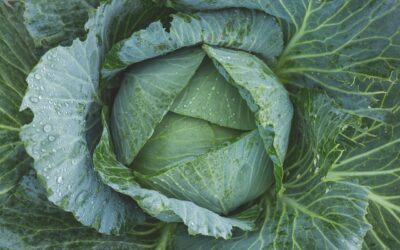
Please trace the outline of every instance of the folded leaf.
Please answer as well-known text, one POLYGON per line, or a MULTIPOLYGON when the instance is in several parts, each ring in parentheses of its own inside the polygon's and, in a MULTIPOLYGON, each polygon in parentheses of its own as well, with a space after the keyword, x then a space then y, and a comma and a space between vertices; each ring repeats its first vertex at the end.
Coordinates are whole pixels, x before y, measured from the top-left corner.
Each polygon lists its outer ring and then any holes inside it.
POLYGON ((224 145, 196 157, 169 165, 166 170, 151 176, 146 176, 144 181, 151 187, 162 192, 164 194, 184 200, 190 200, 202 207, 207 208, 217 213, 224 214, 228 214, 233 211, 241 205, 258 198, 262 194, 270 187, 273 181, 273 167, 267 156, 263 142, 257 130, 253 131, 238 138, 233 142, 227 145, 224 145))
POLYGON ((168 55, 161 58, 156 58, 134 66, 124 77, 124 81, 114 101, 111 123, 113 139, 118 159, 123 163, 127 165, 131 164, 139 151, 154 132, 154 130, 168 111, 177 95, 183 90, 188 83, 203 59, 205 53, 200 49, 194 49, 188 48, 168 55))
POLYGON ((229 47, 253 52, 261 54, 264 58, 271 59, 279 55, 282 49, 282 33, 274 19, 260 12, 247 10, 239 10, 226 10, 215 12, 202 12, 194 14, 177 14, 172 16, 171 26, 167 32, 160 21, 150 24, 148 28, 134 33, 130 38, 120 42, 109 51, 102 71, 104 78, 109 78, 113 76, 130 65, 141 61, 168 53, 183 47, 191 46, 202 43, 229 47), (213 23, 218 23, 218 25, 210 25, 213 23))
POLYGON ((94 154, 94 162, 95 168, 104 182, 117 191, 133 198, 144 211, 154 217, 166 222, 183 222, 188 228, 189 234, 194 235, 199 234, 227 239, 231 237, 233 228, 236 227, 246 231, 252 229, 253 224, 249 221, 223 217, 209 210, 196 205, 189 201, 185 201, 167 197, 157 191, 143 188, 136 182, 136 177, 132 170, 126 167, 119 162, 113 152, 107 128, 105 126, 101 140, 94 154))
POLYGON ((299 94, 295 103, 297 107, 295 119, 297 123, 288 156, 286 169, 287 173, 286 192, 277 199, 266 195, 263 205, 264 209, 263 217, 259 221, 259 230, 255 232, 241 233, 236 234, 232 240, 214 240, 204 237, 191 237, 185 234, 183 230, 177 233, 173 242, 173 248, 180 249, 295 249, 361 249, 364 237, 370 227, 365 219, 368 202, 368 191, 360 185, 351 182, 341 181, 327 181, 321 180, 340 156, 340 149, 335 141, 343 127, 353 122, 350 116, 335 108, 332 101, 326 95, 313 92, 304 92, 299 94))
POLYGON ((194 159, 196 157, 221 146, 221 144, 233 141, 241 134, 241 131, 221 127, 211 124, 206 121, 199 119, 168 113, 154 132, 153 136, 148 140, 135 159, 131 167, 136 171, 148 176, 162 172, 168 169, 175 163, 194 159))
POLYGON ((220 48, 212 47, 204 45, 203 47, 207 54, 213 59, 221 74, 232 84, 238 88, 241 95, 246 101, 250 109, 255 113, 256 123, 259 129, 260 136, 263 138, 266 149, 269 156, 275 165, 274 170, 276 188, 278 192, 281 190, 283 177, 283 164, 287 150, 293 112, 293 108, 286 90, 279 82, 267 65, 253 55, 243 52, 220 48))
POLYGON ((237 88, 228 83, 215 67, 209 59, 205 58, 202 64, 187 87, 183 90, 175 100, 170 110, 176 113, 183 115, 202 119, 221 126, 242 130, 252 130, 256 128, 254 115, 248 107, 245 101, 240 95, 237 88))

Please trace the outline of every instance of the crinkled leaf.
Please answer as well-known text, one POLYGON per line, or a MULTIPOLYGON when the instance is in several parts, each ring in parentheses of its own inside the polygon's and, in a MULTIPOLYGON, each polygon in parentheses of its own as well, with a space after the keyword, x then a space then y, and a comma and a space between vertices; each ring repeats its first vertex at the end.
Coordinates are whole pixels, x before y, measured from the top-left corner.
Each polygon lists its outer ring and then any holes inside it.
POLYGON ((71 214, 64 211, 53 205, 47 200, 46 193, 32 174, 23 177, 17 190, 0 209, 0 249, 63 249, 134 249, 155 248, 158 244, 160 240, 162 223, 150 223, 134 229, 135 231, 127 232, 122 236, 109 236, 100 234, 94 230, 84 226, 77 222, 71 214))
POLYGON ((261 10, 280 18, 279 22, 286 35, 287 43, 275 70, 280 79, 287 83, 299 86, 324 88, 341 105, 351 113, 387 122, 392 119, 393 107, 379 108, 379 102, 388 90, 387 87, 379 91, 370 89, 370 85, 388 85, 387 81, 399 81, 400 55, 400 28, 400 18, 400 2, 393 0, 384 1, 374 0, 363 1, 353 0, 320 1, 310 0, 299 1, 295 0, 250 0, 246 1, 236 0, 211 1, 205 0, 167 0, 168 5, 179 8, 195 10, 218 9, 229 7, 242 7, 261 10))
MULTIPOLYGON (((300 9, 304 12, 301 19, 293 18, 292 34, 278 62, 276 70, 278 76, 286 83, 302 86, 325 89, 340 105, 350 113, 390 123, 393 118, 393 107, 380 108, 379 103, 389 88, 378 90, 370 86, 377 85, 384 85, 389 86, 388 81, 398 81, 400 64, 400 18, 400 2, 391 0, 387 1, 372 0, 368 1, 349 0, 331 1, 314 1, 308 0, 302 9, 303 4, 298 4, 300 9)), ((277 1, 276 5, 284 6, 296 1, 277 1)), ((297 14, 288 7, 288 13, 297 14)))
POLYGON ((367 198, 368 192, 360 185, 351 182, 341 181, 321 181, 334 162, 336 162, 341 152, 335 140, 343 127, 352 123, 349 116, 332 106, 332 101, 323 94, 305 92, 298 96, 295 121, 298 123, 292 135, 292 143, 289 151, 286 170, 290 172, 287 177, 285 193, 277 199, 266 196, 263 203, 264 213, 259 225, 259 230, 255 232, 239 233, 235 235, 231 241, 214 240, 204 237, 189 237, 182 232, 176 234, 173 248, 178 249, 316 249, 360 249, 363 239, 370 226, 366 223, 365 218, 368 203, 367 198))
POLYGON ((213 65, 211 61, 206 58, 187 87, 179 95, 175 100, 170 111, 183 115, 199 118, 221 126, 226 127, 243 130, 252 130, 256 128, 254 116, 244 100, 240 95, 237 88, 228 83, 213 65))
POLYGON ((296 20, 302 18, 304 11, 304 5, 299 5, 297 1, 290 0, 288 1, 264 0, 221 0, 215 1, 211 0, 154 0, 164 4, 169 7, 176 8, 183 11, 194 10, 218 10, 228 8, 245 8, 258 10, 263 11, 274 16, 280 17, 285 19, 289 21, 296 20))
POLYGON ((281 191, 283 175, 283 164, 287 150, 293 112, 293 108, 287 92, 274 75, 267 65, 255 56, 244 52, 220 48, 212 47, 204 45, 203 47, 208 55, 213 59, 223 76, 232 84, 238 88, 240 93, 247 103, 250 109, 255 113, 256 123, 259 129, 259 133, 263 139, 268 154, 274 163, 274 172, 277 191, 281 191))
POLYGON ((25 8, 24 17, 26 26, 37 47, 51 48, 60 44, 66 45, 71 43, 76 37, 81 37, 85 34, 84 25, 87 20, 88 20, 89 12, 94 11, 100 1, 98 0, 69 0, 67 4, 63 1, 43 0, 27 0, 25 3, 25 8))
POLYGON ((282 49, 282 32, 273 18, 257 11, 232 9, 215 12, 202 12, 194 14, 177 14, 172 16, 171 26, 167 32, 160 21, 154 22, 146 29, 136 32, 129 38, 119 43, 108 53, 102 72, 104 77, 108 78, 113 76, 120 71, 130 65, 153 57, 159 56, 183 47, 192 46, 201 43, 231 47, 261 54, 263 57, 271 59, 279 55, 282 49))
POLYGON ((0 1, 0 203, 8 196, 15 186, 23 173, 29 166, 31 160, 26 154, 22 143, 19 138, 20 127, 31 119, 31 114, 28 112, 18 113, 26 87, 25 79, 31 69, 36 62, 36 58, 33 52, 33 44, 24 26, 20 17, 10 8, 8 8, 0 1))
POLYGON ((252 230, 252 223, 248 221, 223 217, 207 209, 200 207, 189 201, 185 201, 167 197, 157 191, 143 188, 136 182, 136 178, 132 170, 126 167, 119 162, 114 154, 111 145, 107 128, 105 126, 101 140, 94 154, 94 161, 95 167, 102 179, 104 183, 106 183, 115 190, 121 193, 128 195, 133 198, 144 211, 154 217, 166 222, 182 222, 188 227, 188 231, 190 235, 200 234, 209 236, 220 237, 226 239, 231 237, 233 226, 245 230, 252 230))
POLYGON ((127 165, 131 164, 137 154, 151 136, 155 129, 169 109, 177 95, 183 90, 197 70, 204 57, 204 52, 200 49, 187 48, 160 58, 156 58, 136 65, 126 73, 123 83, 114 101, 111 126, 114 144, 119 161, 127 165))
POLYGON ((396 119, 392 122, 396 125, 387 125, 381 122, 372 122, 365 119, 362 124, 366 128, 360 131, 356 131, 348 136, 355 145, 347 149, 341 158, 339 162, 334 165, 331 172, 329 172, 328 179, 343 181, 356 181, 368 188, 368 192, 369 204, 367 218, 369 222, 373 227, 368 233, 365 242, 364 249, 396 249, 400 244, 400 149, 400 98, 400 83, 393 83, 388 93, 382 100, 380 106, 383 108, 392 106, 396 107, 393 114, 396 119))
MULTIPOLYGON (((77 219, 83 224, 94 228, 103 233, 119 233, 130 230, 136 224, 143 221, 144 215, 131 199, 122 196, 103 183, 94 171, 90 152, 101 134, 99 127, 100 123, 98 87, 100 65, 104 55, 104 51, 111 45, 112 39, 117 35, 110 30, 119 30, 114 25, 125 19, 140 14, 147 5, 139 1, 112 1, 112 3, 102 5, 90 20, 87 26, 90 31, 85 41, 75 40, 71 47, 57 47, 47 52, 28 77, 28 91, 24 98, 21 109, 30 108, 34 114, 34 118, 31 124, 25 126, 20 134, 25 143, 27 151, 35 159, 34 166, 41 181, 46 188, 49 200, 65 210, 72 212, 77 219)), ((144 25, 139 21, 136 25, 144 25)))

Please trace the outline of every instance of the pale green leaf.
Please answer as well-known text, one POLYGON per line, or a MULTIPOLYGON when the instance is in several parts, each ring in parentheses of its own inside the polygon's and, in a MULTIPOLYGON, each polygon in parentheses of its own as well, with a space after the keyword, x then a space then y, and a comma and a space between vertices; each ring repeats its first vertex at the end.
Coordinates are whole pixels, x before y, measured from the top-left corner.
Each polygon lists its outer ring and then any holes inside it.
POLYGON ((169 109, 177 95, 183 90, 193 76, 204 57, 204 52, 200 49, 187 48, 170 54, 160 58, 156 58, 136 65, 126 73, 121 87, 114 101, 111 123, 112 134, 118 160, 127 165, 132 163, 136 155, 153 133, 155 128, 160 122, 169 109))
POLYGON ((184 200, 189 200, 200 206, 221 214, 228 214, 240 206, 258 197, 262 194, 270 187, 273 182, 273 166, 267 155, 262 139, 259 134, 257 129, 238 138, 233 142, 196 157, 172 164, 164 171, 155 175, 145 177, 144 182, 152 188, 160 191, 168 196, 184 200))
POLYGON ((108 133, 107 127, 105 126, 101 140, 94 153, 94 162, 95 168, 104 182, 117 191, 133 198, 144 211, 154 217, 166 222, 183 222, 188 228, 188 233, 192 235, 198 234, 212 236, 226 239, 231 237, 233 226, 244 230, 251 230, 253 225, 249 221, 223 217, 207 209, 201 207, 189 201, 185 201, 167 197, 157 191, 143 188, 136 182, 137 178, 132 170, 126 167, 119 162, 113 152, 110 139, 108 133))
POLYGON ((254 115, 248 107, 245 101, 240 95, 237 88, 228 83, 212 64, 210 60, 206 58, 196 73, 187 87, 179 95, 172 106, 170 111, 183 115, 199 118, 221 126, 226 127, 243 130, 252 130, 256 128, 254 115))
POLYGON ((168 113, 155 130, 152 136, 146 143, 133 162, 132 167, 134 170, 146 175, 151 175, 156 174, 164 170, 169 168, 171 164, 185 160, 192 159, 197 156, 205 153, 216 147, 222 143, 232 141, 241 134, 241 131, 234 130, 220 127, 199 119, 168 113))
POLYGON ((283 175, 283 164, 288 146, 291 124, 293 113, 293 108, 287 92, 266 64, 255 56, 245 52, 213 47, 204 45, 203 47, 208 55, 212 58, 222 74, 229 82, 238 88, 241 95, 246 101, 249 107, 255 114, 256 123, 261 137, 262 137, 268 154, 274 163, 274 171, 276 187, 277 191, 281 191, 283 175))
POLYGON ((202 43, 224 46, 259 53, 265 58, 271 59, 279 55, 282 49, 282 33, 277 24, 272 17, 260 12, 247 10, 230 9, 216 12, 202 12, 194 14, 177 14, 172 16, 171 26, 167 32, 160 21, 155 22, 149 25, 146 29, 136 32, 129 38, 119 43, 108 53, 102 72, 104 77, 108 78, 113 76, 130 65, 141 61, 168 53, 180 48, 191 46, 202 43))
POLYGON ((332 106, 333 102, 326 95, 313 92, 303 92, 296 97, 296 112, 295 120, 297 124, 292 135, 292 143, 289 151, 286 169, 287 176, 285 185, 286 191, 282 196, 277 198, 266 195, 262 204, 264 208, 263 215, 259 221, 259 228, 256 232, 236 233, 230 241, 216 240, 204 237, 189 237, 182 231, 176 233, 173 249, 360 249, 365 235, 370 228, 365 219, 368 203, 368 191, 360 185, 350 182, 321 180, 340 156, 341 150, 335 141, 343 127, 352 123, 351 117, 332 106))
POLYGON ((108 32, 116 29, 113 24, 142 12, 147 5, 143 5, 141 1, 113 1, 112 3, 102 5, 90 20, 87 26, 90 31, 85 41, 75 40, 70 47, 57 47, 47 52, 28 77, 28 91, 25 95, 21 109, 29 108, 33 111, 34 117, 32 123, 23 127, 21 137, 25 144, 28 152, 34 159, 34 167, 37 172, 38 177, 46 188, 49 200, 65 210, 71 212, 84 225, 92 227, 103 233, 120 233, 131 230, 136 224, 143 221, 144 215, 132 200, 119 194, 103 183, 93 169, 91 151, 101 135, 99 106, 100 100, 98 92, 100 66, 105 52, 116 33, 108 32))

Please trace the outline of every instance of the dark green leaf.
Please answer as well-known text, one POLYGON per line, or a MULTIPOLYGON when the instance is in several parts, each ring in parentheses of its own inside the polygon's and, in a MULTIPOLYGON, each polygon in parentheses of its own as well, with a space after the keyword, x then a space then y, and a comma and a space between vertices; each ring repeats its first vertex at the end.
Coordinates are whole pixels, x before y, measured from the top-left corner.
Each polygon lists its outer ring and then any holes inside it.
POLYGON ((98 0, 69 0, 67 5, 64 1, 44 0, 26 0, 24 17, 26 26, 37 47, 51 48, 60 44, 66 45, 71 43, 75 38, 80 37, 82 38, 85 34, 84 25, 88 19, 90 12, 94 11, 100 1, 98 0))
POLYGON ((31 119, 31 114, 27 112, 18 113, 26 87, 25 79, 37 60, 33 51, 33 44, 24 26, 20 17, 16 14, 14 10, 6 6, 0 1, 0 202, 2 202, 13 190, 19 179, 29 166, 31 162, 30 158, 26 154, 22 143, 19 138, 20 127, 31 119))
POLYGON ((22 250, 29 249, 148 249, 152 249, 158 246, 162 236, 162 223, 149 222, 142 226, 139 226, 129 232, 125 232, 123 236, 109 236, 100 234, 94 230, 84 226, 77 222, 71 214, 60 209, 48 202, 45 191, 32 174, 22 177, 20 185, 17 190, 0 209, 0 249, 22 250))

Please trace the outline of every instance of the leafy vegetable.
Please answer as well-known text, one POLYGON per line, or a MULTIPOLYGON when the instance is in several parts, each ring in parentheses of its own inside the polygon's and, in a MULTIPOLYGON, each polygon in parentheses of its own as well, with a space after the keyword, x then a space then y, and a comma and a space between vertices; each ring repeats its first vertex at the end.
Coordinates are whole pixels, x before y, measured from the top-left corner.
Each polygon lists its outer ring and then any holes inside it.
POLYGON ((201 0, 74 0, 69 2, 41 0, 4 1, 0 2, 0 249, 367 249, 398 249, 400 245, 400 49, 400 2, 396 0, 275 1, 201 0))

